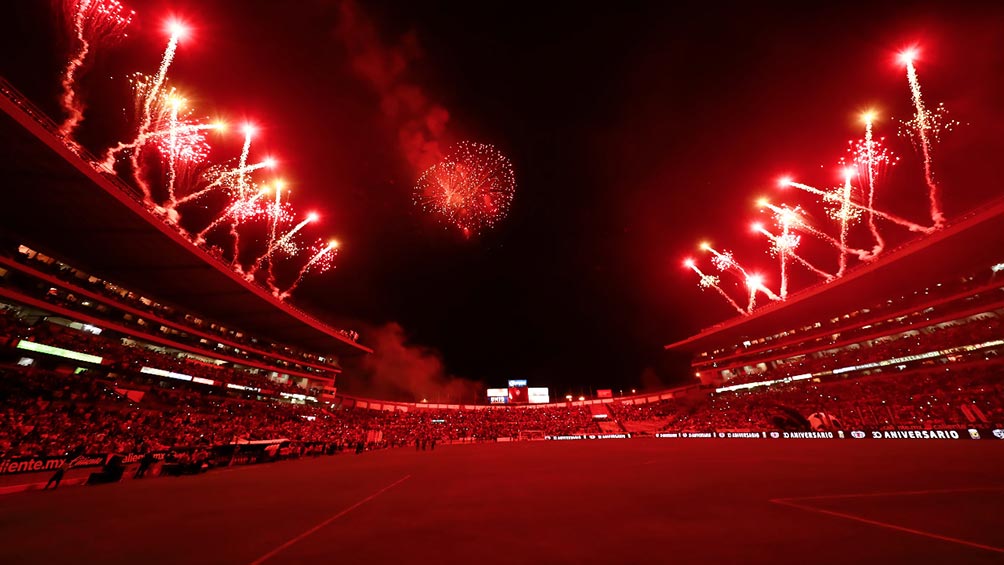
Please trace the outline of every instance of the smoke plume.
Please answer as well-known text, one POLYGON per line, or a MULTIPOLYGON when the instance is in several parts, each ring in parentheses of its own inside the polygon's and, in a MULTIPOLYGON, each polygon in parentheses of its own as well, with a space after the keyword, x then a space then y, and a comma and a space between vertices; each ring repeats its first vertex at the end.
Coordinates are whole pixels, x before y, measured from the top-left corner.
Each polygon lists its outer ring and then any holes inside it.
POLYGON ((385 399, 419 401, 424 399, 436 403, 472 403, 479 400, 483 392, 482 383, 448 375, 440 353, 434 349, 409 343, 403 327, 395 321, 382 326, 364 330, 362 341, 373 348, 375 352, 360 359, 356 368, 343 380, 351 380, 344 388, 348 394, 385 399))
POLYGON ((445 108, 429 100, 421 87, 409 81, 406 76, 407 66, 423 57, 415 32, 407 32, 394 44, 384 44, 376 28, 354 0, 345 0, 340 5, 339 23, 335 33, 347 50, 353 70, 370 85, 380 97, 382 112, 397 129, 398 141, 404 157, 414 170, 416 178, 426 169, 442 160, 444 148, 441 146, 450 116, 445 108))

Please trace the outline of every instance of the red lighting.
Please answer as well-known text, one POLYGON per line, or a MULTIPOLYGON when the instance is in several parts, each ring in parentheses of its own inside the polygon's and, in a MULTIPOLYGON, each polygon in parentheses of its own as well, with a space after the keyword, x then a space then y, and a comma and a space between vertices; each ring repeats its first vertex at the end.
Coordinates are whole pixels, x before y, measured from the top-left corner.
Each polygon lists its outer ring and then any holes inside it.
POLYGON ((172 37, 176 37, 180 39, 187 37, 190 31, 190 29, 182 22, 175 19, 167 21, 166 29, 172 37))
POLYGON ((917 59, 918 55, 918 51, 916 47, 912 47, 901 51, 898 55, 898 60, 901 64, 906 65, 912 64, 913 61, 917 59))

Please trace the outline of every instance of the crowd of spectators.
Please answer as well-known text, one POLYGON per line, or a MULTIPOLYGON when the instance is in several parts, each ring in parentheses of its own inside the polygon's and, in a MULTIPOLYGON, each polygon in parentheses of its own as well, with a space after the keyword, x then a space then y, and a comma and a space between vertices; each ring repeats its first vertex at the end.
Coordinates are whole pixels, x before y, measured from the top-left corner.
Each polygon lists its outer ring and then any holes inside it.
POLYGON ((581 407, 553 407, 514 409, 378 411, 363 409, 343 409, 318 403, 303 405, 233 396, 155 380, 110 380, 85 374, 60 374, 27 367, 0 370, 0 457, 53 456, 73 451, 88 453, 139 453, 151 451, 187 450, 242 441, 273 440, 282 439, 301 444, 320 443, 350 447, 364 441, 378 447, 410 445, 418 441, 493 440, 518 437, 527 432, 558 435, 595 431, 589 411, 581 407))
MULTIPOLYGON (((113 379, 86 374, 60 374, 30 367, 11 367, 0 371, 0 458, 53 455, 75 451, 83 453, 139 453, 170 450, 189 451, 238 442, 282 439, 301 445, 354 446, 364 442, 372 447, 406 446, 431 441, 488 441, 529 436, 595 433, 598 429, 587 407, 567 404, 518 408, 374 410, 317 404, 297 405, 258 397, 252 398, 149 379, 113 379)), ((608 405, 613 419, 623 422, 658 421, 662 430, 687 431, 755 431, 779 429, 806 429, 809 414, 825 413, 845 429, 925 429, 1004 426, 1004 362, 993 361, 879 374, 855 378, 835 377, 830 380, 794 382, 771 387, 703 396, 695 395, 646 404, 628 405, 615 402, 608 405)))
POLYGON ((739 344, 713 352, 712 358, 720 362, 733 362, 769 352, 778 353, 813 347, 864 336, 879 331, 890 333, 907 326, 928 321, 957 312, 1004 301, 1004 279, 987 278, 973 275, 898 297, 819 324, 785 332, 780 335, 756 340, 748 344, 739 344))
MULTIPOLYGON (((282 440, 304 448, 339 449, 350 446, 390 447, 440 441, 492 441, 497 439, 595 433, 600 430, 588 407, 571 403, 536 407, 486 407, 459 409, 370 410, 313 402, 298 405, 259 392, 178 381, 139 372, 139 367, 150 366, 219 381, 280 390, 283 384, 238 368, 222 367, 112 338, 38 320, 29 324, 12 309, 0 309, 0 346, 8 363, 0 368, 0 459, 70 454, 177 452, 182 460, 215 447, 245 442, 282 440), (12 347, 22 338, 96 355, 107 359, 100 367, 61 370, 45 363, 14 364, 19 355, 12 347)), ((913 367, 889 367, 863 375, 835 375, 719 394, 698 393, 649 404, 608 403, 612 422, 658 422, 657 429, 687 431, 743 431, 805 428, 809 414, 825 413, 845 429, 891 429, 1004 426, 1004 360, 984 349, 913 367)), ((990 317, 874 343, 870 348, 834 352, 791 370, 827 369, 1000 337, 1003 329, 999 318, 990 317)))
POLYGON ((32 324, 19 318, 15 309, 0 309, 0 347, 6 348, 11 361, 18 357, 13 348, 22 339, 103 357, 103 364, 74 371, 51 372, 32 362, 24 366, 10 365, 0 373, 0 405, 5 416, 0 421, 0 456, 54 455, 76 449, 88 452, 138 452, 169 449, 187 449, 197 445, 216 445, 242 440, 288 439, 295 442, 352 445, 361 441, 383 445, 411 444, 419 440, 483 440, 518 437, 523 433, 564 434, 595 431, 589 411, 583 407, 547 407, 519 409, 378 411, 345 409, 314 402, 294 405, 273 394, 285 391, 311 395, 319 392, 280 382, 241 369, 219 366, 195 359, 173 355, 130 342, 42 321, 32 324), (240 389, 182 381, 140 371, 144 366, 249 387, 240 389))
POLYGON ((894 370, 885 373, 854 378, 842 377, 808 381, 799 381, 755 389, 726 392, 688 403, 675 402, 663 420, 663 429, 687 431, 755 431, 804 426, 806 417, 818 412, 836 418, 843 429, 933 429, 951 427, 1004 427, 1004 361, 983 359, 952 366, 925 366, 907 371, 894 370))
POLYGON ((790 359, 786 362, 771 362, 773 366, 767 369, 739 375, 727 380, 724 384, 733 385, 779 379, 807 373, 817 373, 924 353, 980 343, 1000 338, 1004 333, 1004 325, 999 317, 988 316, 968 319, 872 340, 850 347, 821 351, 790 359))
POLYGON ((205 362, 192 357, 164 352, 147 347, 135 341, 112 338, 104 333, 99 335, 43 321, 32 324, 20 319, 13 309, 0 308, 0 343, 6 342, 13 346, 16 341, 23 339, 98 356, 106 359, 110 369, 127 373, 139 372, 143 367, 150 367, 215 381, 219 387, 229 383, 280 393, 319 395, 321 390, 300 385, 305 381, 286 380, 282 381, 266 377, 257 369, 239 369, 205 362))
MULTIPOLYGON (((22 246, 6 256, 14 261, 56 278, 65 283, 69 288, 53 288, 48 285, 28 284, 20 285, 21 290, 41 292, 39 298, 120 323, 143 328, 147 331, 160 325, 159 319, 181 328, 188 328, 238 344, 244 347, 223 346, 228 354, 239 356, 250 356, 249 348, 271 355, 271 363, 283 363, 274 356, 281 356, 292 360, 337 367, 337 361, 332 357, 324 357, 272 341, 256 339, 238 330, 182 312, 172 307, 153 301, 22 246), (75 295, 73 287, 105 297, 113 304, 123 304, 148 314, 150 319, 142 320, 125 311, 90 301, 78 291, 75 295)), ((180 335, 178 328, 171 331, 172 339, 186 339, 193 344, 198 344, 202 338, 196 334, 180 335)), ((350 330, 338 330, 340 334, 353 341, 358 341, 358 333, 350 330)))

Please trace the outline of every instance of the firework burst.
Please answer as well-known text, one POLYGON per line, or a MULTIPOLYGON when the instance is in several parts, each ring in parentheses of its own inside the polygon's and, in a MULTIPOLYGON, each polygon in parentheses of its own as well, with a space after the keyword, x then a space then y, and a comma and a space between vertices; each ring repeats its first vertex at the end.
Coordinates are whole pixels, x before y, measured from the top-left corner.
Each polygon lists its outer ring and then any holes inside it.
POLYGON ((721 272, 734 272, 744 281, 748 275, 747 270, 736 261, 732 252, 728 250, 720 252, 713 248, 707 243, 701 243, 700 248, 712 254, 712 264, 721 272))
POLYGON ((830 245, 839 251, 844 251, 854 254, 863 260, 869 254, 865 250, 847 247, 842 247, 839 240, 815 227, 806 218, 803 210, 798 206, 793 208, 785 205, 779 206, 774 205, 765 199, 759 201, 760 206, 768 209, 774 212, 777 225, 787 225, 790 229, 807 233, 830 245))
POLYGON ((64 0, 62 5, 67 21, 71 21, 77 45, 64 70, 61 82, 62 92, 60 103, 67 116, 63 123, 59 126, 58 132, 73 145, 72 134, 83 119, 84 106, 76 91, 77 76, 85 64, 91 52, 100 45, 107 45, 126 37, 125 31, 136 12, 128 10, 116 0, 64 0))
POLYGON ((747 313, 752 313, 756 306, 756 298, 758 293, 762 293, 773 301, 781 301, 781 297, 776 294, 764 285, 762 276, 755 274, 751 274, 745 277, 745 283, 749 292, 749 299, 747 309, 747 313))
POLYGON ((315 213, 310 213, 305 218, 284 234, 272 242, 267 247, 264 253, 258 256, 247 271, 245 276, 250 280, 254 279, 255 274, 263 265, 267 261, 278 251, 291 256, 299 252, 299 247, 295 241, 294 236, 309 224, 318 220, 319 216, 315 213))
POLYGON ((155 135, 150 138, 152 144, 167 161, 167 208, 174 209, 177 204, 175 195, 179 169, 183 172, 204 162, 208 157, 210 148, 206 138, 207 130, 216 129, 217 125, 200 123, 190 118, 186 99, 172 92, 168 97, 168 103, 171 108, 167 133, 155 135))
MULTIPOLYGON (((892 214, 876 209, 872 209, 861 204, 850 201, 848 203, 849 207, 863 211, 872 213, 876 216, 905 227, 911 231, 922 233, 931 233, 933 229, 918 224, 892 214)), ((826 197, 827 192, 818 188, 790 180, 792 179, 784 178, 779 181, 781 186, 794 187, 817 196, 826 197)))
POLYGON ((918 53, 914 48, 901 53, 899 57, 900 62, 905 65, 915 113, 911 120, 904 122, 905 132, 919 151, 923 161, 924 175, 928 190, 931 217, 935 230, 943 227, 945 220, 940 203, 940 189, 934 177, 932 154, 934 144, 940 141, 940 135, 956 126, 957 122, 947 118, 947 111, 942 103, 932 111, 927 108, 923 99, 918 75, 914 63, 918 53))
POLYGON ((250 164, 242 168, 234 167, 230 165, 217 165, 209 167, 201 174, 201 182, 205 183, 198 190, 178 199, 178 205, 196 200, 217 190, 222 190, 230 194, 238 194, 237 179, 242 172, 246 174, 264 168, 275 168, 275 161, 270 158, 257 163, 250 164))
POLYGON ((781 274, 782 278, 781 297, 786 299, 787 293, 787 259, 793 260, 820 277, 828 281, 833 279, 834 275, 820 269, 804 258, 796 252, 801 242, 801 236, 783 230, 780 235, 776 235, 767 230, 762 224, 754 223, 752 227, 753 231, 760 233, 766 236, 771 243, 768 253, 781 260, 781 274))
POLYGON ((229 204, 214 220, 201 231, 196 234, 195 238, 196 242, 201 243, 205 241, 205 236, 213 230, 227 222, 230 222, 236 219, 240 222, 257 217, 266 210, 260 203, 261 199, 269 194, 270 190, 266 187, 248 199, 237 199, 229 204))
POLYGON ((848 204, 851 197, 848 193, 847 187, 842 185, 834 187, 824 191, 825 193, 821 199, 827 217, 836 222, 851 225, 858 223, 864 214, 864 209, 848 204))
POLYGON ((301 283, 308 272, 312 272, 320 274, 334 268, 334 259, 337 253, 338 245, 338 241, 332 240, 328 242, 318 242, 312 248, 312 256, 301 268, 294 282, 284 291, 277 293, 277 297, 281 299, 286 299, 301 283))
POLYGON ((142 147, 150 137, 153 124, 170 116, 170 106, 164 103, 167 99, 162 94, 168 71, 173 62, 180 39, 187 34, 187 29, 179 22, 170 22, 168 26, 169 40, 156 75, 151 78, 134 82, 134 89, 137 94, 140 108, 139 124, 133 140, 126 142, 120 142, 106 152, 104 165, 110 169, 114 166, 118 154, 129 149, 129 157, 136 182, 148 203, 152 204, 150 188, 140 173, 140 158, 142 147))
POLYGON ((874 215, 876 186, 888 169, 897 164, 900 159, 884 146, 884 138, 875 139, 873 125, 877 116, 875 112, 869 111, 862 114, 861 118, 865 126, 865 135, 863 139, 849 142, 849 162, 856 170, 858 178, 867 186, 867 219, 869 230, 875 243, 873 248, 867 259, 874 259, 884 250, 885 242, 877 226, 874 215))
POLYGON ((702 290, 709 289, 713 289, 721 296, 741 315, 749 314, 734 301, 720 286, 720 280, 717 276, 705 274, 696 264, 693 259, 687 259, 684 263, 684 265, 694 271, 699 277, 699 285, 702 290))
POLYGON ((414 190, 414 202, 425 211, 436 215, 459 228, 467 237, 493 226, 506 215, 515 194, 515 178, 510 160, 491 145, 465 141, 454 147, 443 161, 431 167, 422 174, 414 190))

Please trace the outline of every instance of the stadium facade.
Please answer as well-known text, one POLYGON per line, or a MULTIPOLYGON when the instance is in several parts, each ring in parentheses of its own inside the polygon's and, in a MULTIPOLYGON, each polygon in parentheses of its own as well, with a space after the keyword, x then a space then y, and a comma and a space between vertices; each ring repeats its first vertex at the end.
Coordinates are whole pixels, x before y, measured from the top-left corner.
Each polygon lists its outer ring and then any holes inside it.
POLYGON ((946 229, 910 241, 873 262, 862 264, 842 278, 794 293, 786 301, 767 304, 747 316, 735 317, 664 347, 668 349, 692 354, 692 369, 704 385, 714 386, 718 392, 840 375, 866 375, 952 362, 971 355, 994 356, 1004 350, 997 324, 1004 318, 1004 199, 998 199, 950 223, 946 229), (989 319, 993 325, 979 324, 989 319))
MULTIPOLYGON (((148 367, 185 380, 212 381, 211 386, 251 387, 262 391, 333 400, 340 357, 372 353, 350 331, 338 329, 282 300, 235 272, 232 267, 195 244, 146 208, 137 190, 94 164, 97 160, 85 152, 73 152, 56 133, 56 125, 4 80, 0 79, 0 143, 6 148, 0 159, 0 172, 7 183, 4 206, 0 206, 0 302, 27 317, 102 333, 105 339, 217 369, 238 369, 261 380, 255 386, 196 376, 168 368, 148 367)), ((51 362, 66 361, 88 364, 33 345, 24 345, 51 362)))

